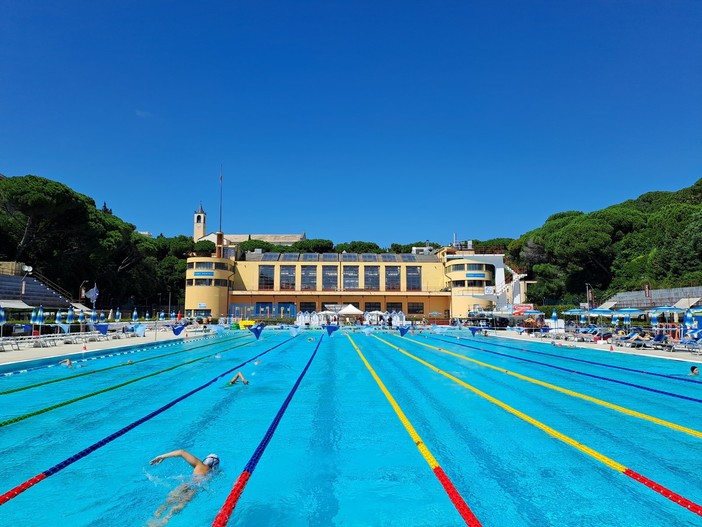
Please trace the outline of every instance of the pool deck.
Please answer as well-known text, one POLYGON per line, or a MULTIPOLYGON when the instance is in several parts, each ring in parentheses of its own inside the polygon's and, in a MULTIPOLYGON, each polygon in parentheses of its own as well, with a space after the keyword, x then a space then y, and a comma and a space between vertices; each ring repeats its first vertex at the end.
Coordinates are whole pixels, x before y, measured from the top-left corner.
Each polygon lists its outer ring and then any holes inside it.
POLYGON ((68 344, 59 342, 49 347, 21 347, 17 350, 0 351, 0 365, 18 363, 40 359, 78 355, 88 352, 115 349, 119 348, 179 340, 190 340, 203 337, 203 330, 194 328, 187 329, 177 336, 170 331, 157 331, 155 336, 154 331, 147 331, 144 337, 121 338, 88 342, 84 343, 68 344))
MULTIPOLYGON (((145 337, 139 337, 107 340, 91 342, 84 344, 69 344, 59 343, 55 346, 47 347, 28 347, 10 351, 0 351, 0 365, 46 358, 68 356, 93 351, 108 350, 136 345, 177 340, 189 340, 203 336, 202 329, 193 327, 185 330, 180 336, 175 336, 171 331, 158 331, 156 335, 151 331, 147 331, 145 337)), ((688 351, 676 351, 672 352, 658 349, 638 348, 632 348, 604 343, 578 342, 538 338, 528 334, 520 334, 510 331, 491 332, 489 334, 518 341, 537 342, 548 344, 552 342, 557 346, 569 349, 588 348, 606 352, 631 354, 702 364, 702 356, 688 351)), ((475 336, 476 339, 489 339, 490 337, 475 336)))

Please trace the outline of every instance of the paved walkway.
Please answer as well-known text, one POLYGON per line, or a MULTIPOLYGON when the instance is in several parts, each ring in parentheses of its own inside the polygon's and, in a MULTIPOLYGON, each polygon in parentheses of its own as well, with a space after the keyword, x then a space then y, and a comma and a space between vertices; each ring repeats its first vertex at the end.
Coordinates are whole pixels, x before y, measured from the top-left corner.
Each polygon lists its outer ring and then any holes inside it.
POLYGON ((59 343, 55 346, 45 347, 22 347, 18 350, 0 351, 0 365, 53 357, 62 357, 94 351, 105 350, 160 342, 198 338, 203 336, 202 330, 194 327, 185 329, 179 336, 175 336, 172 331, 157 331, 155 335, 153 331, 146 331, 145 337, 137 337, 114 339, 75 344, 59 343))

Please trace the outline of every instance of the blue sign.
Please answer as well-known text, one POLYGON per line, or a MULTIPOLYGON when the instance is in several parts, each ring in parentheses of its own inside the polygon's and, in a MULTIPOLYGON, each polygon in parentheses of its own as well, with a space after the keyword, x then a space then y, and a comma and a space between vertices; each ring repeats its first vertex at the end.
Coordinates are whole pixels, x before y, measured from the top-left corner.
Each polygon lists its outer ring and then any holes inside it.
POLYGON ((485 273, 466 273, 466 278, 485 278, 485 273))
POLYGON ((210 271, 195 271, 194 274, 194 276, 201 276, 199 277, 206 276, 214 276, 214 272, 210 271))

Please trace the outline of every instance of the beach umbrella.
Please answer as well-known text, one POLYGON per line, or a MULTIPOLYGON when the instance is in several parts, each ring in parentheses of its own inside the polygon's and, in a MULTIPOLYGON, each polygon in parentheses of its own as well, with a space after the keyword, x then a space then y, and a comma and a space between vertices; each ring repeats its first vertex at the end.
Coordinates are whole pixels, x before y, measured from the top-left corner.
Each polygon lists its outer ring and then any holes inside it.
POLYGON ((545 315, 545 313, 541 311, 537 310, 528 310, 524 311, 520 314, 527 315, 534 315, 538 316, 545 315))
POLYGON ((151 320, 150 319, 150 315, 148 309, 145 314, 144 320, 145 319, 147 321, 151 320))
POLYGON ((44 313, 43 306, 40 305, 36 316, 36 324, 41 325, 39 326, 43 325, 44 321, 44 313))
POLYGON ((80 324, 84 324, 86 320, 85 314, 83 310, 84 309, 80 309, 78 316, 78 321, 80 324))
POLYGON ((572 309, 564 312, 562 313, 565 315, 578 315, 586 313, 586 310, 582 309, 572 309))
POLYGON ((90 321, 92 324, 96 324, 98 321, 98 316, 97 312, 93 309, 90 316, 90 321))
POLYGON ((556 310, 553 310, 551 317, 551 319, 553 323, 553 327, 555 328, 558 322, 558 316, 556 312, 556 310))
POLYGON ((113 319, 113 309, 110 309, 109 313, 107 317, 108 320, 113 319))
POLYGON ((624 314, 623 321, 624 324, 626 325, 630 325, 631 319, 629 314, 624 314))
POLYGON ((133 322, 137 322, 138 320, 138 315, 137 310, 135 307, 132 316, 132 320, 133 322))
POLYGON ((171 320, 176 320, 176 316, 175 312, 171 312, 171 315, 170 316, 171 320))
POLYGON ((35 310, 34 308, 31 313, 30 320, 30 324, 32 325, 36 324, 37 312, 36 308, 35 310))
POLYGON ((612 316, 612 324, 616 326, 617 324, 618 326, 619 317, 620 316, 616 313, 615 312, 612 316))
POLYGON ((684 319, 684 323, 687 328, 691 328, 693 326, 694 322, 693 316, 691 310, 687 309, 685 313, 684 319))
POLYGON ((1 307, 0 308, 0 336, 2 336, 2 327, 6 322, 6 316, 5 309, 1 307))
POLYGON ((159 314, 159 317, 158 317, 160 321, 166 320, 165 319, 165 314, 162 310, 159 314))
POLYGON ((658 320, 657 315, 656 313, 653 313, 650 319, 650 322, 652 326, 654 326, 658 324, 658 320))
POLYGON ((66 324, 70 324, 74 323, 75 317, 74 309, 70 306, 67 311, 66 324))
POLYGON ((104 312, 100 312, 99 317, 99 321, 102 323, 104 323, 106 319, 105 314, 104 312))
POLYGON ((120 322, 121 320, 121 312, 119 307, 118 307, 115 312, 115 322, 120 322))
POLYGON ((580 315, 580 323, 584 324, 586 322, 586 318, 584 313, 580 315))
POLYGON ((57 324, 61 324, 62 322, 62 315, 60 309, 57 309, 57 311, 55 317, 55 323, 57 324))

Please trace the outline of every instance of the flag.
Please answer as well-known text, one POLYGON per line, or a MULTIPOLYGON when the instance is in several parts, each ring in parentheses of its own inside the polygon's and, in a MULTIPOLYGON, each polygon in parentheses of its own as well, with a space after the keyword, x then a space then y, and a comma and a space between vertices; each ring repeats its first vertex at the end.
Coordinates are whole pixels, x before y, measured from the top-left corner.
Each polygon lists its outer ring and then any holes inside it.
POLYGON ((85 293, 85 297, 89 299, 93 304, 95 304, 98 296, 99 295, 99 291, 96 285, 96 283, 93 288, 89 290, 85 293))

